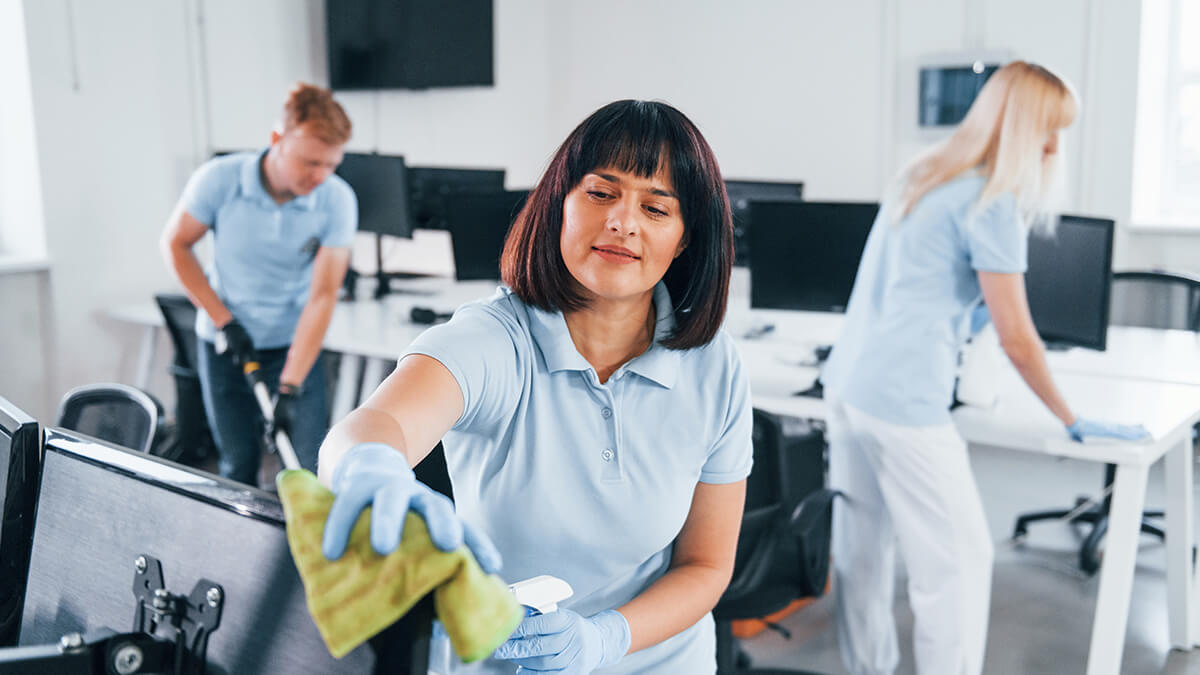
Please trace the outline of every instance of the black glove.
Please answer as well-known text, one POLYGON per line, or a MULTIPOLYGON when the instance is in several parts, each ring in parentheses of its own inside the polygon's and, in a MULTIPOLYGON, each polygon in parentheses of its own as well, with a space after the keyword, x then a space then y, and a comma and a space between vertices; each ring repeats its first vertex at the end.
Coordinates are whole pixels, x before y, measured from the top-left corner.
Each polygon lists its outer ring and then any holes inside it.
POLYGON ((296 411, 297 399, 299 392, 298 388, 292 385, 281 383, 277 394, 275 398, 273 414, 275 431, 284 431, 290 438, 296 411))
POLYGON ((239 369, 249 362, 258 362, 258 357, 251 338, 244 328, 235 318, 227 323, 217 331, 214 343, 215 351, 221 355, 228 355, 239 369))

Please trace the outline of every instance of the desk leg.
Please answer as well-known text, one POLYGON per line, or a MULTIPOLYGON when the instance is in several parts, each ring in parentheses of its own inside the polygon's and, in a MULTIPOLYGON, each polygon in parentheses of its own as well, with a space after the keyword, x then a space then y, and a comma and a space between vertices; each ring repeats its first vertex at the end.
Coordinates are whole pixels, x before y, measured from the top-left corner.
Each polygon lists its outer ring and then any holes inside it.
POLYGON ((363 356, 341 353, 337 380, 331 414, 331 423, 336 423, 347 416, 356 407, 359 398, 358 379, 363 363, 363 356))
POLYGON ((1169 450, 1165 459, 1165 472, 1167 492, 1166 518, 1167 576, 1169 631, 1171 647, 1178 649, 1190 650, 1197 640, 1197 627, 1194 607, 1196 603, 1192 565, 1193 527, 1193 500, 1192 443, 1189 432, 1169 450))
POLYGON ((1132 585, 1138 548, 1141 521, 1147 482, 1147 467, 1135 465, 1119 465, 1116 471, 1106 546, 1100 576, 1100 582, 1087 667, 1087 675, 1117 674, 1120 669, 1128 618, 1132 585))
POLYGON ((158 326, 145 326, 141 342, 135 379, 135 386, 145 391, 149 391, 153 366, 156 359, 156 355, 158 339, 158 326))

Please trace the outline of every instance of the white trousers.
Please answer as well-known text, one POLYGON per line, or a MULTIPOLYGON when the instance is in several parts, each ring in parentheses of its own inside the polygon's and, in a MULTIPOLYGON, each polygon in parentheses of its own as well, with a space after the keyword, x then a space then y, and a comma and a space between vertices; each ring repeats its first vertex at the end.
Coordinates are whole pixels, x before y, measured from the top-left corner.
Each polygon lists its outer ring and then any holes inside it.
POLYGON ((842 659, 853 675, 893 673, 899 660, 893 608, 896 541, 908 572, 908 588, 914 619, 914 653, 918 673, 942 675, 977 675, 982 669, 988 622, 993 546, 964 443, 952 424, 917 427, 891 424, 843 403, 832 401, 828 424, 830 485, 846 495, 835 503, 832 533, 832 550, 838 611, 837 628, 842 659))

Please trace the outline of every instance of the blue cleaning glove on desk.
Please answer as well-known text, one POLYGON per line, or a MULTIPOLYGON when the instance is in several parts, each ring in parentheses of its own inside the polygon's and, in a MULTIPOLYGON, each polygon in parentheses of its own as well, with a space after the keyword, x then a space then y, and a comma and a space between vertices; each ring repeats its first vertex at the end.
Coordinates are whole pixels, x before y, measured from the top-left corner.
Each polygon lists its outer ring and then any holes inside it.
POLYGON ((631 643, 630 629, 624 617, 617 610, 607 610, 586 618, 571 610, 561 608, 554 612, 526 617, 509 639, 493 652, 493 658, 511 661, 519 666, 517 673, 540 672, 558 672, 584 675, 600 667, 616 664, 628 651, 631 643))
POLYGON ((373 549, 382 556, 391 553, 400 543, 407 511, 411 508, 425 520, 433 544, 443 552, 453 551, 465 543, 483 570, 491 575, 501 568, 501 557, 495 546, 487 537, 459 519, 450 500, 417 480, 402 453, 384 443, 361 443, 350 449, 336 467, 330 489, 336 496, 326 521, 322 541, 322 551, 327 560, 336 560, 344 554, 351 531, 364 507, 371 506, 370 540, 373 549))
POLYGON ((1078 442, 1083 442, 1087 437, 1100 438, 1108 438, 1120 440, 1146 440, 1150 438, 1149 432, 1141 425, 1128 425, 1108 423, 1090 420, 1080 417, 1076 417, 1075 423, 1065 428, 1072 439, 1078 442))

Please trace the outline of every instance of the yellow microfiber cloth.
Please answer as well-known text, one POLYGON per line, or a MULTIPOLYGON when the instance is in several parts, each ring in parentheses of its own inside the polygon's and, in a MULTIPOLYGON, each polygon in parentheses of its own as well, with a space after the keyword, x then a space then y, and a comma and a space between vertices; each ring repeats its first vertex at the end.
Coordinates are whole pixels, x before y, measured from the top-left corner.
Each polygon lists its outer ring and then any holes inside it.
POLYGON ((455 652, 466 663, 487 657, 513 633, 525 614, 506 585, 498 576, 485 574, 465 545, 448 554, 435 548, 422 518, 409 511, 399 547, 385 557, 374 552, 369 540, 370 507, 364 510, 353 528, 345 554, 338 561, 327 561, 322 552, 322 538, 325 521, 335 498, 309 470, 285 470, 275 478, 285 514, 287 539, 305 589, 308 608, 331 654, 338 659, 400 618, 430 590, 434 591, 435 612, 445 628, 455 652))

